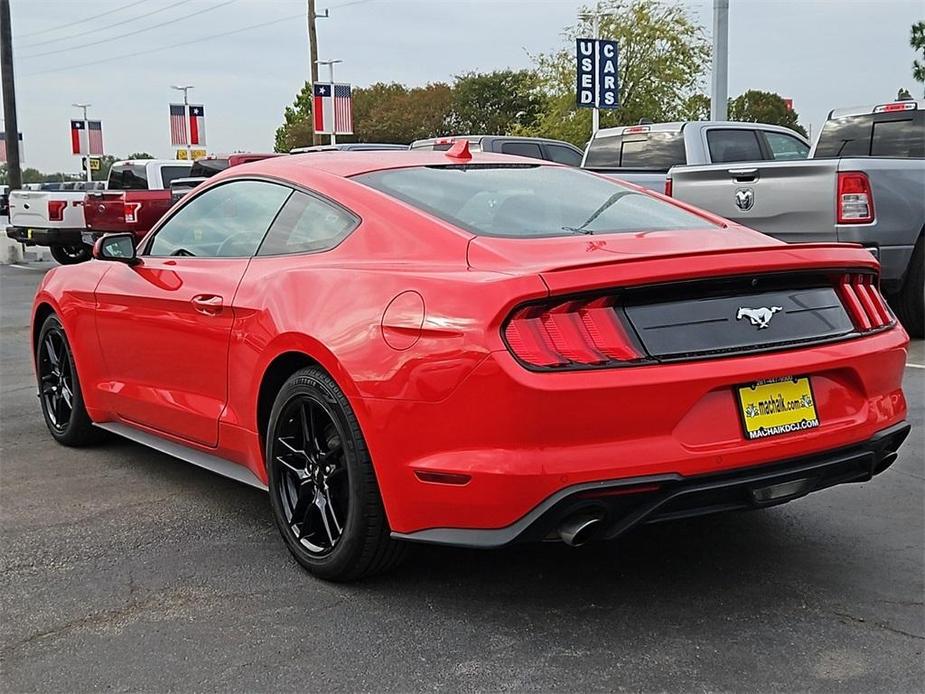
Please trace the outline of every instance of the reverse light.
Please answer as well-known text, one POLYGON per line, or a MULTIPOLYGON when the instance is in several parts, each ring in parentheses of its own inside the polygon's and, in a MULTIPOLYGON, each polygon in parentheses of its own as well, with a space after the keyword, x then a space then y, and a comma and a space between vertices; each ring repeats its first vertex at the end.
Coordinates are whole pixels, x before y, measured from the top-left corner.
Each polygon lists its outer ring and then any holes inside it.
POLYGON ((503 331, 508 348, 517 358, 531 366, 555 369, 586 366, 603 366, 637 360, 642 357, 627 334, 615 311, 613 297, 601 297, 592 299, 579 299, 549 304, 527 306, 516 310, 507 321, 503 331))
POLYGON ((124 219, 126 223, 133 224, 138 222, 138 214, 143 204, 139 202, 125 202, 123 205, 124 219))
POLYGON ((67 201, 59 200, 49 200, 47 204, 49 221, 63 221, 64 211, 67 206, 67 201))
POLYGON ((838 292, 844 306, 858 331, 865 332, 880 329, 893 323, 893 316, 874 282, 874 276, 866 273, 851 273, 843 276, 838 287, 838 292))
POLYGON ((871 223, 874 219, 873 198, 869 180, 866 174, 862 172, 839 172, 837 182, 837 224, 852 224, 871 223))

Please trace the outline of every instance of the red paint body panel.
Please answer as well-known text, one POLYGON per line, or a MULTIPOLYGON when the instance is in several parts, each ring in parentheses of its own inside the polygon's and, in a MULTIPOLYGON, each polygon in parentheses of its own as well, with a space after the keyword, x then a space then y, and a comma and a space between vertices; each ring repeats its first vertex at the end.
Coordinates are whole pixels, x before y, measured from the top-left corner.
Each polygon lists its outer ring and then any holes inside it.
MULTIPOLYGON (((695 231, 521 240, 477 237, 346 178, 374 169, 448 162, 443 153, 347 153, 282 157, 238 166, 211 178, 201 191, 230 178, 260 176, 290 182, 341 202, 362 221, 335 249, 321 253, 248 259, 146 258, 137 266, 95 261, 49 271, 37 293, 36 308, 46 304, 60 314, 75 351, 85 399, 94 421, 127 421, 241 464, 266 481, 262 433, 258 429, 258 393, 265 373, 275 359, 293 352, 310 357, 330 373, 353 406, 370 450, 392 530, 405 533, 430 528, 501 528, 517 520, 550 495, 575 483, 662 473, 692 475, 783 460, 856 443, 906 418, 901 383, 908 339, 900 326, 827 344, 696 361, 559 373, 529 372, 512 357, 501 338, 501 325, 517 304, 553 295, 709 277, 806 270, 877 270, 876 260, 861 248, 844 245, 786 245, 735 225, 695 231), (802 374, 811 378, 822 425, 816 429, 746 443, 737 416, 733 387, 756 380, 802 374), (417 479, 415 470, 470 475, 465 485, 436 484, 417 479), (221 296, 221 311, 198 310, 193 298, 221 296)), ((473 153, 473 162, 512 161, 511 157, 473 153)))
POLYGON ((138 190, 136 191, 109 191, 88 193, 84 202, 86 223, 88 230, 108 233, 123 232, 132 232, 139 241, 163 216, 172 205, 170 190, 138 190), (126 222, 125 207, 126 203, 141 205, 137 209, 137 220, 133 222, 126 222))

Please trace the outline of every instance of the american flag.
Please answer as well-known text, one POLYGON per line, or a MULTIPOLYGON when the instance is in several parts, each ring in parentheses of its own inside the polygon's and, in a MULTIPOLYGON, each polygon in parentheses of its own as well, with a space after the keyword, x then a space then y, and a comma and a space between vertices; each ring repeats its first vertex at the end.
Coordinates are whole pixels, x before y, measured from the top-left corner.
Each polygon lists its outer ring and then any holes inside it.
POLYGON ((88 131, 89 155, 94 156, 102 156, 104 151, 103 146, 101 121, 88 121, 88 131))
POLYGON ((352 101, 351 86, 348 84, 334 84, 334 129, 336 134, 353 134, 352 117, 352 101))
POLYGON ((186 108, 184 104, 170 104, 170 134, 172 146, 184 146, 189 144, 186 116, 185 112, 186 108))

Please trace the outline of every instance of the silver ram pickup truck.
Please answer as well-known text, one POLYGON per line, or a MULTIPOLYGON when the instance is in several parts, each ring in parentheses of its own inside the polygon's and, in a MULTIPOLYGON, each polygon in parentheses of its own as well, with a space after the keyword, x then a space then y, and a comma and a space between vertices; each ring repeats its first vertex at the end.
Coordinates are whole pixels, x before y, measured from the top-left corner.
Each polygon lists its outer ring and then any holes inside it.
POLYGON ((668 170, 674 166, 763 160, 770 161, 783 161, 807 158, 810 148, 809 142, 799 134, 785 127, 760 123, 721 121, 686 121, 610 128, 599 130, 588 143, 581 164, 583 168, 614 177, 660 192, 665 191, 668 170))
POLYGON ((923 289, 923 234, 925 230, 925 101, 912 100, 832 111, 806 161, 758 161, 706 166, 678 166, 669 171, 670 189, 672 196, 787 242, 857 242, 869 248, 881 261, 881 284, 903 324, 913 336, 922 337, 925 296, 923 289))

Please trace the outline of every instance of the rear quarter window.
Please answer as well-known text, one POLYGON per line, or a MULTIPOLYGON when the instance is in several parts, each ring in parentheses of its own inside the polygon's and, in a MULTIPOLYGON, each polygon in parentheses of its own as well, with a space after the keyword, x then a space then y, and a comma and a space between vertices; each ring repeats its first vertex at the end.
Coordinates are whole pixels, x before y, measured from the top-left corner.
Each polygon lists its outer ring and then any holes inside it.
POLYGON ((148 182, 145 165, 135 165, 125 164, 123 165, 114 165, 110 170, 108 182, 108 190, 148 190, 148 182))

